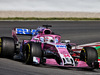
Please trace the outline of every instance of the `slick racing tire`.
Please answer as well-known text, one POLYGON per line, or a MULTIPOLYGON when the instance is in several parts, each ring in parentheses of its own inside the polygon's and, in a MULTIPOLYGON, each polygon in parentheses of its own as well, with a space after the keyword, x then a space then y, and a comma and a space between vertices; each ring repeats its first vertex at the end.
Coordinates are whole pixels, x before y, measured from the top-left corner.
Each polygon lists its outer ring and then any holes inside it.
POLYGON ((15 43, 13 38, 9 37, 0 37, 0 57, 11 58, 13 58, 15 50, 15 43))
POLYGON ((39 43, 30 42, 28 43, 27 44, 24 49, 24 59, 26 64, 33 64, 33 57, 37 57, 41 58, 42 56, 41 44, 39 43))
POLYGON ((91 47, 85 47, 81 50, 80 59, 80 60, 84 61, 89 65, 87 66, 94 68, 92 67, 96 67, 94 66, 93 65, 94 62, 98 62, 98 57, 97 50, 95 48, 91 47))

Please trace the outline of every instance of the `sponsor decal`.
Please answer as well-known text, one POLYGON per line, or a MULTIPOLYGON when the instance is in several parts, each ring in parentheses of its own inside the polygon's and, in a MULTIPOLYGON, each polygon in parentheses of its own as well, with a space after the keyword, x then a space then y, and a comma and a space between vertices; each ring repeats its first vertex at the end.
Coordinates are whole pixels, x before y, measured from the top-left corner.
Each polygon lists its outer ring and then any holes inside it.
POLYGON ((29 29, 26 29, 16 28, 16 34, 32 34, 33 35, 36 30, 35 30, 31 29, 33 30, 29 29))
POLYGON ((58 43, 58 38, 55 38, 55 42, 58 43))
POLYGON ((66 45, 56 45, 57 48, 66 48, 66 45))
POLYGON ((65 58, 66 57, 70 57, 71 56, 67 54, 63 54, 65 58))
POLYGON ((44 37, 40 37, 40 41, 43 42, 44 42, 44 37))

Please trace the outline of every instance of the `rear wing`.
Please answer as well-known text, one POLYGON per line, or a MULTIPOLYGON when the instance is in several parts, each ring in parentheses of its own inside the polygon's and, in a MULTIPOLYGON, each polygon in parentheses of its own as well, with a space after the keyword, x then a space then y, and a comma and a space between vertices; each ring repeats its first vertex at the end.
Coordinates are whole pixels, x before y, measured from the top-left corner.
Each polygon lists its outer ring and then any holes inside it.
POLYGON ((12 35, 15 41, 22 40, 27 40, 32 38, 33 37, 29 37, 35 34, 36 32, 36 30, 35 29, 31 29, 21 28, 14 28, 12 31, 12 35), (19 36, 22 35, 24 36, 19 36), (29 36, 28 37, 28 35, 29 35, 29 36))
POLYGON ((34 35, 36 31, 37 30, 32 29, 28 29, 20 28, 15 28, 16 34, 19 35, 34 35))

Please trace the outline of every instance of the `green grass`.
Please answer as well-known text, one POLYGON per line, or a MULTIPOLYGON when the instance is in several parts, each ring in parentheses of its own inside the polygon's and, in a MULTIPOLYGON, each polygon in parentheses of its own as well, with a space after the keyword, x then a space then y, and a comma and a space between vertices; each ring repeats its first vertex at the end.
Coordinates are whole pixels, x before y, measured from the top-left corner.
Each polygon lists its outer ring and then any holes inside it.
POLYGON ((48 18, 42 18, 30 17, 25 18, 23 17, 13 17, 15 18, 11 17, 7 17, 9 18, 0 18, 0 20, 76 20, 74 21, 83 20, 100 20, 100 18, 73 18, 75 17, 67 18, 54 18, 56 17, 48 18))

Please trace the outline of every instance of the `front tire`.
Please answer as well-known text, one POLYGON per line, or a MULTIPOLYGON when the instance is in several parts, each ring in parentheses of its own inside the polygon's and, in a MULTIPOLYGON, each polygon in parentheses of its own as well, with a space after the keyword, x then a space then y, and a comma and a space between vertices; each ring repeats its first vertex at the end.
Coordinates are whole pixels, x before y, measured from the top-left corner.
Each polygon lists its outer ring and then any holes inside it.
POLYGON ((41 58, 42 56, 41 44, 39 43, 30 42, 28 43, 27 44, 24 49, 24 59, 26 64, 33 64, 33 57, 37 57, 41 58))
POLYGON ((84 61, 89 65, 87 66, 94 68, 98 66, 94 65, 95 62, 99 63, 98 62, 98 57, 97 50, 95 48, 91 47, 85 47, 81 50, 80 59, 80 60, 84 61))

